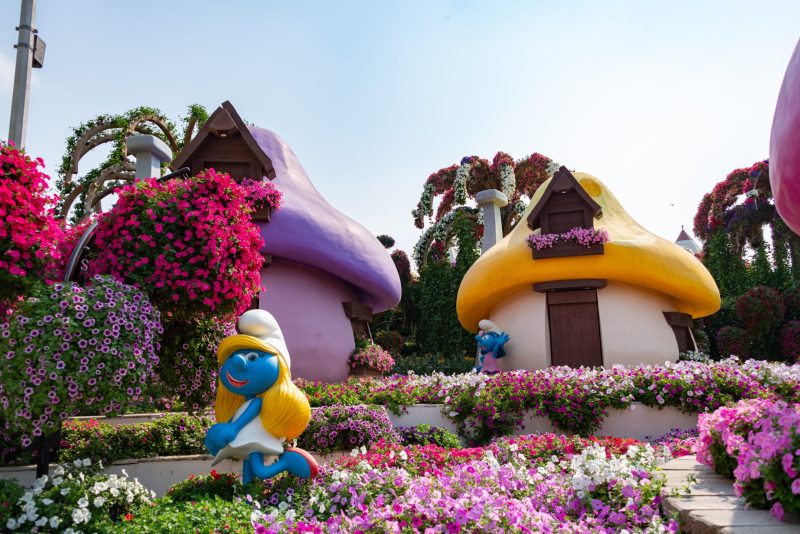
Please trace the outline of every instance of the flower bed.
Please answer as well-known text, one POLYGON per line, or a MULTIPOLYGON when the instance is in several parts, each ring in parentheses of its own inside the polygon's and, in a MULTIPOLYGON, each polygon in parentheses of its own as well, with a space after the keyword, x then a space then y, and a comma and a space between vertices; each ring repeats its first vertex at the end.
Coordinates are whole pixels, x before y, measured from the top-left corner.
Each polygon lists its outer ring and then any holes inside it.
POLYGON ((430 445, 423 447, 403 447, 388 444, 343 460, 337 465, 324 468, 316 481, 298 483, 284 478, 268 482, 260 497, 263 517, 256 526, 256 533, 281 532, 422 532, 429 528, 445 532, 475 531, 488 532, 570 532, 636 530, 677 531, 677 524, 662 517, 659 512, 660 490, 666 478, 657 471, 658 454, 652 447, 627 440, 585 440, 555 436, 551 434, 500 440, 485 448, 452 450, 430 445))
POLYGON ((697 460, 715 469, 718 473, 735 478, 734 488, 738 496, 743 496, 750 505, 760 508, 769 508, 778 519, 783 519, 785 512, 800 512, 800 412, 800 404, 760 399, 739 402, 735 406, 722 408, 710 414, 702 414, 699 421, 700 436, 697 443, 697 460))
POLYGON ((395 413, 401 413, 407 405, 431 403, 443 405, 441 410, 463 436, 476 443, 486 443, 496 436, 509 434, 522 427, 527 413, 547 418, 556 429, 586 435, 596 431, 612 409, 625 410, 638 403, 651 407, 672 407, 686 413, 712 411, 725 404, 748 398, 781 398, 793 402, 800 401, 800 365, 789 365, 750 360, 742 362, 732 358, 721 362, 707 363, 686 361, 662 366, 615 367, 610 369, 556 367, 535 371, 518 371, 489 375, 471 373, 447 376, 440 374, 395 376, 367 383, 328 384, 298 380, 298 384, 307 394, 313 406, 336 404, 382 404, 395 413))
POLYGON ((99 474, 80 460, 63 472, 57 467, 52 479, 42 480, 26 493, 12 485, 0 485, 0 494, 10 500, 0 511, 6 530, 30 532, 38 520, 43 527, 117 533, 195 532, 202 531, 247 533, 284 532, 375 532, 394 531, 423 532, 427 528, 443 531, 505 532, 518 530, 573 532, 600 531, 676 531, 678 525, 661 514, 659 494, 666 480, 657 465, 670 457, 668 450, 621 438, 581 438, 545 434, 497 439, 486 447, 459 449, 430 444, 407 446, 381 441, 368 451, 364 448, 321 468, 319 477, 311 481, 284 475, 243 486, 238 476, 212 471, 211 475, 191 476, 171 488, 165 496, 151 501, 150 493, 124 474, 120 476, 99 474), (27 502, 36 503, 34 514, 28 514, 27 502))
MULTIPOLYGON (((203 455, 207 453, 204 441, 207 430, 214 423, 210 417, 181 414, 168 414, 148 422, 116 426, 94 420, 68 421, 64 426, 57 461, 65 462, 87 457, 109 464, 113 461, 172 456, 203 455)), ((334 451, 350 450, 354 447, 369 446, 382 439, 393 442, 400 441, 384 409, 364 406, 333 406, 314 410, 309 426, 299 439, 298 446, 308 450, 324 453, 334 451)), ((30 449, 0 459, 0 465, 26 465, 35 460, 30 449)))

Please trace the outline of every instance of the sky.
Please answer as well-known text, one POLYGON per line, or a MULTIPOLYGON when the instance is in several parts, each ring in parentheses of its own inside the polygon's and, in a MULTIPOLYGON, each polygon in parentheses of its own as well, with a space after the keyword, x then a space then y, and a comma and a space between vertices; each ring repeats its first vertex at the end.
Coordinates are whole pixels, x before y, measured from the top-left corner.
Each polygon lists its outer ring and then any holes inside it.
MULTIPOLYGON (((767 158, 773 111, 787 64, 800 35, 800 1, 484 1, 427 0, 423 1, 150 1, 37 0, 36 27, 47 46, 44 68, 33 71, 26 150, 43 158, 53 180, 72 128, 100 113, 122 113, 141 104, 159 108, 176 122, 192 102, 204 105, 210 112, 229 99, 246 121, 275 131, 291 146, 321 194, 334 206, 376 234, 390 234, 409 255, 420 234, 411 217, 428 175, 471 154, 491 159, 499 149, 519 158, 538 151, 575 170, 593 174, 605 183, 635 220, 656 234, 674 241, 684 224, 689 231, 700 198, 732 170, 767 158)), ((0 22, 0 136, 7 133, 20 1, 3 0, 0 22)))

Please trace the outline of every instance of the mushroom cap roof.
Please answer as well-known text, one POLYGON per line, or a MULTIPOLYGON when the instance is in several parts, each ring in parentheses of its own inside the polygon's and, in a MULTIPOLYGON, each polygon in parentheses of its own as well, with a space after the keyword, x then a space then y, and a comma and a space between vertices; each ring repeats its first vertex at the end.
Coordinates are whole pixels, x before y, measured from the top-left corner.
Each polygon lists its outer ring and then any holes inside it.
POLYGON ((273 182, 283 194, 283 206, 273 215, 269 224, 262 225, 261 234, 270 253, 275 256, 329 273, 353 285, 357 290, 360 300, 377 312, 391 308, 400 301, 401 287, 397 270, 389 254, 373 234, 360 224, 341 213, 328 203, 315 188, 296 156, 286 143, 272 131, 256 127, 247 127, 259 146, 270 159, 276 174, 273 182))
POLYGON ((493 308, 511 295, 521 290, 533 291, 531 284, 550 281, 595 278, 621 282, 655 290, 672 297, 679 311, 700 317, 715 313, 720 308, 720 294, 714 279, 698 259, 682 248, 645 230, 628 215, 610 191, 595 177, 582 173, 573 173, 584 190, 602 207, 602 219, 595 219, 595 227, 608 231, 609 240, 604 246, 604 254, 551 258, 533 260, 527 239, 531 232, 525 222, 547 187, 549 181, 539 187, 517 226, 502 240, 481 256, 468 271, 462 281, 457 298, 457 312, 461 324, 470 331, 477 331, 479 321, 488 318, 493 308))
POLYGON ((778 98, 771 131, 769 158, 769 177, 776 208, 780 216, 795 233, 800 233, 800 151, 798 147, 800 143, 800 40, 798 42, 787 68, 778 98))

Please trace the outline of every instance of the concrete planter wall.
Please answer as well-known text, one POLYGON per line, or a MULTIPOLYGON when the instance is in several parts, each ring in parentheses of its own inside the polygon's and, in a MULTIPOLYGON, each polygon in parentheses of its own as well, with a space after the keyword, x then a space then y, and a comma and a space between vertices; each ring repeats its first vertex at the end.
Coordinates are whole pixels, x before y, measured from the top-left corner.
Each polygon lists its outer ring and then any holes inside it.
MULTIPOLYGON (((636 403, 629 410, 610 410, 596 436, 630 437, 640 440, 659 436, 675 428, 688 429, 697 425, 697 414, 684 414, 673 408, 656 409, 636 403)), ((212 457, 208 455, 191 455, 142 459, 120 460, 103 470, 110 474, 120 474, 124 468, 129 477, 138 478, 140 482, 160 496, 164 494, 169 487, 193 474, 197 475, 209 473, 211 469, 212 457)), ((407 407, 404 413, 398 416, 387 409, 387 413, 394 427, 427 424, 447 429, 455 433, 455 426, 442 412, 442 404, 418 404, 407 407)), ((0 479, 16 479, 25 486, 31 486, 35 479, 35 465, 0 468, 0 479)), ((545 432, 558 432, 547 418, 528 415, 524 419, 524 428, 517 430, 516 434, 525 434, 545 432)), ((145 422, 164 417, 163 413, 151 414, 140 414, 109 418, 99 417, 94 419, 113 425, 121 425, 145 422)), ((227 460, 214 467, 219 472, 241 472, 240 462, 227 460)), ((314 454, 320 464, 327 464, 349 453, 335 452, 327 454, 314 454)))
MULTIPOLYGON (((120 460, 105 468, 103 472, 109 474, 121 474, 124 469, 129 477, 136 478, 147 488, 155 492, 157 496, 163 496, 172 485, 187 479, 191 475, 208 474, 213 468, 220 472, 241 472, 241 463, 233 460, 225 460, 212 468, 213 457, 209 455, 189 455, 185 456, 160 457, 141 459, 120 460)), ((29 487, 34 484, 36 468, 32 465, 0 468, 0 479, 15 479, 24 486, 29 487)), ((348 454, 343 452, 335 452, 326 454, 311 453, 321 465, 328 464, 348 454)))
MULTIPOLYGON (((640 440, 657 437, 675 428, 686 429, 695 427, 697 423, 697 414, 685 414, 674 408, 659 409, 635 403, 627 410, 610 410, 601 427, 595 434, 601 436, 629 437, 640 440)), ((394 426, 412 426, 423 424, 442 427, 454 432, 456 431, 455 425, 441 411, 441 405, 429 404, 419 404, 407 407, 407 412, 398 416, 390 412, 387 413, 394 426)), ((516 430, 516 434, 526 434, 542 432, 562 433, 555 429, 549 419, 528 414, 524 419, 524 428, 516 430)))
MULTIPOLYGON (((676 428, 685 429, 695 427, 697 423, 697 414, 684 414, 675 408, 669 407, 659 409, 635 403, 628 410, 610 410, 601 427, 595 434, 599 435, 634 438, 640 440, 656 437, 676 428)), ((442 404, 417 404, 406 407, 405 413, 397 415, 386 409, 387 413, 394 426, 413 426, 424 424, 445 428, 455 433, 455 424, 441 412, 442 404)), ((146 422, 163 417, 165 413, 125 415, 116 417, 93 417, 99 421, 113 426, 146 422)), ((529 415, 524 418, 525 427, 517 434, 543 432, 558 432, 547 418, 529 415)), ((79 420, 93 419, 91 417, 78 417, 79 420)), ((213 416, 212 412, 205 415, 213 416)))

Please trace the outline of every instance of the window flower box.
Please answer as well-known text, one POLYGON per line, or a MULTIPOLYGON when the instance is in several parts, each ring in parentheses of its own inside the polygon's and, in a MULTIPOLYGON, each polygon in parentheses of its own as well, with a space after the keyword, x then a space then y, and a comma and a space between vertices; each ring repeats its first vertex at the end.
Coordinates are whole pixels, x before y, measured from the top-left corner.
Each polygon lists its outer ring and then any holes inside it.
POLYGON ((528 244, 532 251, 533 259, 602 254, 604 253, 604 245, 609 239, 608 233, 602 229, 576 227, 564 233, 534 234, 528 237, 528 244))

